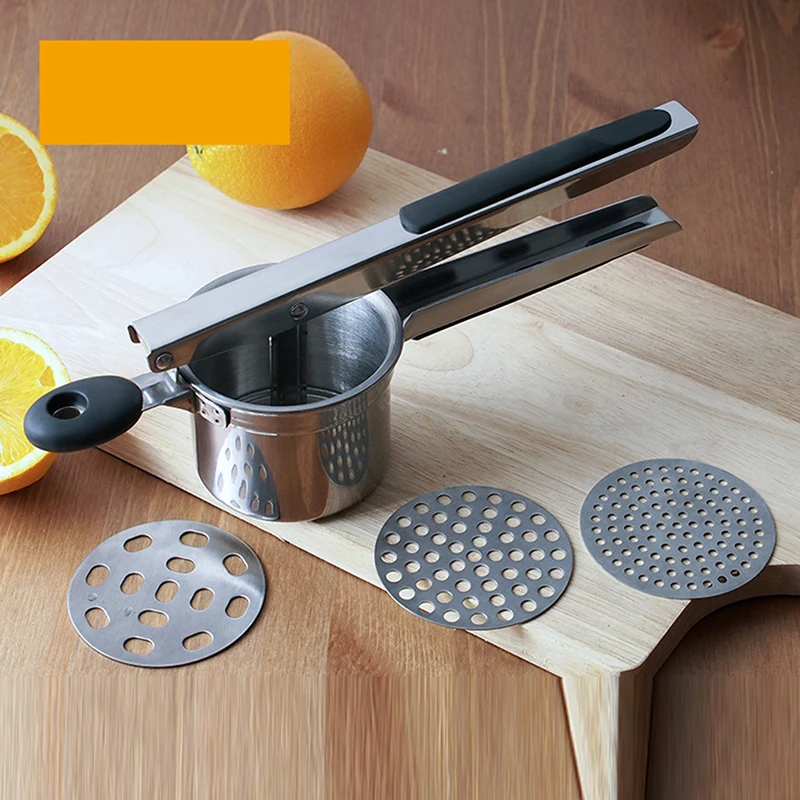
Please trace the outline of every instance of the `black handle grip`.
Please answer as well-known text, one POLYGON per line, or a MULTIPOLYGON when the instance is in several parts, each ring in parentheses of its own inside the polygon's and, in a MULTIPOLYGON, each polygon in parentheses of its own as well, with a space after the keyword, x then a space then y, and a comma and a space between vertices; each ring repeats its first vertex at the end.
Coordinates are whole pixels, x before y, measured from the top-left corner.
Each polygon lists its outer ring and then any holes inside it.
POLYGON ((142 414, 143 396, 139 387, 130 380, 115 376, 98 376, 77 381, 55 389, 38 399, 27 411, 24 421, 25 435, 34 446, 50 452, 71 452, 91 448, 112 440, 132 427, 142 414))
POLYGON ((577 135, 507 163, 400 208, 399 217, 404 229, 415 234, 422 234, 530 188, 645 141, 662 133, 671 125, 672 117, 667 111, 660 109, 648 109, 577 135))

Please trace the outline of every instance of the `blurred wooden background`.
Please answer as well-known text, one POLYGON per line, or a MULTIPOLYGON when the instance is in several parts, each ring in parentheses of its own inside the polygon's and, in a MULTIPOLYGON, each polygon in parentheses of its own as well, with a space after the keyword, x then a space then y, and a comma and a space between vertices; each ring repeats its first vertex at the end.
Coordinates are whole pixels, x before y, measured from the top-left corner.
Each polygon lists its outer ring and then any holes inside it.
MULTIPOLYGON (((61 460, 39 486, 0 500, 0 587, 13 580, 15 558, 42 558, 42 581, 32 596, 62 606, 68 577, 84 554, 59 560, 73 525, 90 526, 101 540, 121 528, 157 517, 188 517, 226 526, 257 545, 270 579, 271 599, 251 636, 270 636, 275 654, 258 675, 237 683, 236 650, 175 673, 136 673, 94 655, 77 642, 65 616, 56 637, 76 649, 68 664, 50 656, 51 633, 37 630, 38 609, 14 606, 15 593, 0 593, 0 645, 27 624, 32 644, 15 655, 0 646, 0 670, 21 683, 0 690, 0 714, 9 746, 0 746, 6 797, 196 797, 247 796, 361 798, 575 798, 579 796, 557 679, 462 633, 440 629, 410 616, 378 591, 97 451, 61 460), (160 714, 158 737, 140 714, 160 714)), ((672 98, 682 101, 702 121, 699 136, 687 150, 573 204, 559 216, 637 193, 649 193, 684 225, 684 233, 652 246, 647 255, 784 311, 800 314, 800 0, 495 0, 362 1, 358 0, 73 0, 0 0, 0 109, 37 130, 38 40, 49 38, 250 38, 269 30, 290 28, 317 36, 341 53, 367 86, 376 118, 372 147, 454 179, 463 178, 595 125, 672 98)), ((697 626, 670 658, 656 680, 648 779, 648 800, 800 797, 800 764, 796 756, 800 606, 795 600, 771 598, 727 608, 697 626)), ((0 292, 10 287, 181 155, 181 148, 53 147, 61 194, 54 222, 34 249, 0 269, 0 292)), ((177 88, 205 103, 203 74, 191 74, 177 88)))

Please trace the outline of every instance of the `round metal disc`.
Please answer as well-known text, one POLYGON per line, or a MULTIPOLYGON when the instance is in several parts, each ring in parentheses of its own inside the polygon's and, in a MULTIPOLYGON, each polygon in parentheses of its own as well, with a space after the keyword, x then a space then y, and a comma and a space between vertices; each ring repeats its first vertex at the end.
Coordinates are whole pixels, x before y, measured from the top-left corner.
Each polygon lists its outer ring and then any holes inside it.
POLYGON ((588 549, 604 569, 622 582, 653 595, 681 599, 714 596, 734 590, 756 577, 769 561, 775 545, 775 525, 765 502, 749 485, 726 471, 704 463, 677 459, 660 459, 633 463, 608 474, 594 486, 584 502, 581 515, 582 536, 588 549))
POLYGON ((166 520, 132 527, 105 540, 86 557, 73 576, 68 593, 68 614, 79 635, 94 649, 112 659, 137 666, 163 667, 187 664, 215 655, 241 637, 258 617, 267 590, 263 568, 255 553, 239 538, 214 526, 183 520, 166 520))
POLYGON ((468 629, 494 629, 526 622, 541 614, 556 602, 566 588, 572 572, 573 552, 565 531, 549 512, 528 498, 506 490, 476 486, 459 486, 430 492, 406 503, 387 520, 378 537, 375 548, 375 564, 383 585, 398 603, 416 615, 448 627, 468 629))

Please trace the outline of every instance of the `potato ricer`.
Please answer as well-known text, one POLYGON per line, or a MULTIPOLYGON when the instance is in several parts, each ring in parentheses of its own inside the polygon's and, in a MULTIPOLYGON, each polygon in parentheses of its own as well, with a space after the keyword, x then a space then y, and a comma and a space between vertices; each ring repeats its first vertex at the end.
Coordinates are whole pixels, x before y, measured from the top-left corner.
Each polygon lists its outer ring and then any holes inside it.
POLYGON ((681 229, 649 196, 637 196, 493 246, 465 252, 531 218, 685 147, 697 131, 698 121, 680 104, 673 101, 585 132, 481 174, 400 208, 398 215, 284 261, 240 269, 203 288, 188 299, 130 324, 129 335, 147 348, 150 371, 131 380, 115 376, 93 376, 53 390, 34 403, 25 417, 25 433, 36 447, 55 452, 74 451, 103 444, 130 429, 144 411, 163 404, 193 412, 197 468, 202 482, 219 501, 236 512, 269 520, 294 521, 322 518, 348 507, 365 497, 383 477, 388 463, 390 434, 390 380, 405 340, 420 338, 578 275, 681 229))

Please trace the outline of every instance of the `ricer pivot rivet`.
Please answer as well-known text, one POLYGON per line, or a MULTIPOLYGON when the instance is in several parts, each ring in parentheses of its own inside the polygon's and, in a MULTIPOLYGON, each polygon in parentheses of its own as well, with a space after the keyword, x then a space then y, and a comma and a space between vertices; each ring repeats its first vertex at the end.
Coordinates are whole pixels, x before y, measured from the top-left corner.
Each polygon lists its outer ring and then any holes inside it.
POLYGON ((171 353, 167 352, 162 353, 156 358, 155 363, 158 368, 162 370, 169 369, 174 363, 174 359, 171 353))
POLYGON ((293 319, 298 320, 303 319, 308 313, 308 308, 306 304, 301 302, 293 304, 290 309, 290 313, 293 319))

